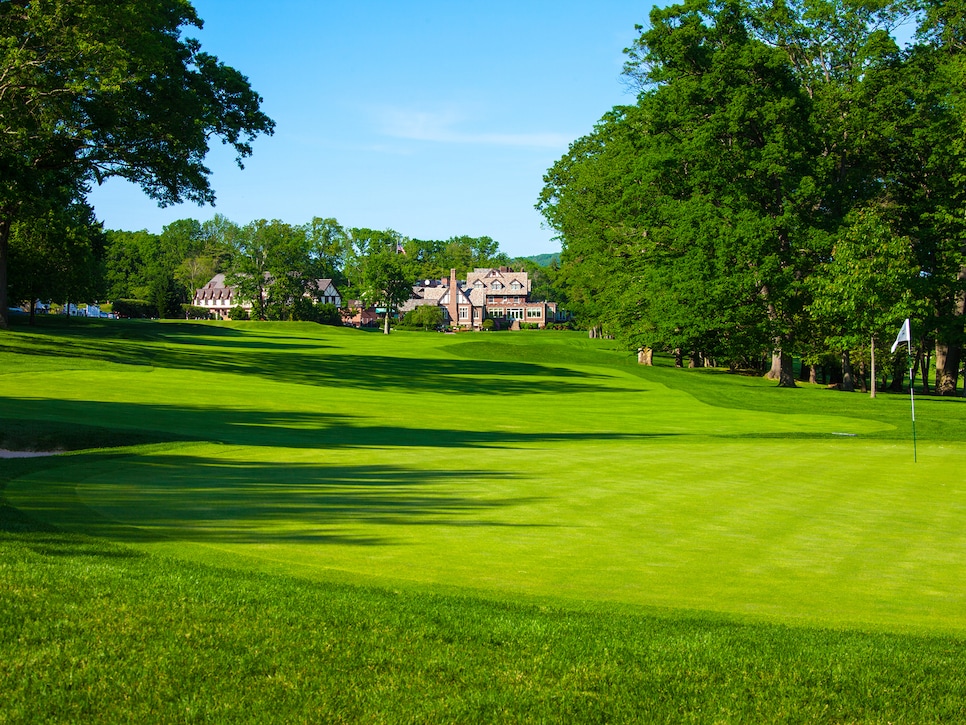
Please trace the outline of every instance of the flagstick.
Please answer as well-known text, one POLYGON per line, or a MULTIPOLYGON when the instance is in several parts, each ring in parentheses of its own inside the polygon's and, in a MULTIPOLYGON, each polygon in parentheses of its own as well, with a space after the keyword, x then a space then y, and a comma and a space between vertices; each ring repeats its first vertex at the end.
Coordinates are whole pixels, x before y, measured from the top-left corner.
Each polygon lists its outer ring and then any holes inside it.
MULTIPOLYGON (((912 427, 914 450, 914 463, 917 462, 917 450, 916 433, 915 418, 914 395, 913 368, 914 362, 911 362, 909 371, 910 379, 910 391, 911 411, 912 427)), ((907 348, 910 361, 913 361, 911 350, 911 341, 907 339, 907 348)))

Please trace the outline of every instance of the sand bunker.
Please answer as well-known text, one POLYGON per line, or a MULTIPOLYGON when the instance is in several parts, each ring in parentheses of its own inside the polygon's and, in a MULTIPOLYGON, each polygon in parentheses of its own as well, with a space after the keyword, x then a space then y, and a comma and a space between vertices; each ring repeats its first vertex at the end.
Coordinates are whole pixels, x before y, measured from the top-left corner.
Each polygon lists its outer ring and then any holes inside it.
POLYGON ((5 449, 0 449, 0 459, 5 458, 23 458, 47 456, 55 455, 63 451, 16 451, 5 449))

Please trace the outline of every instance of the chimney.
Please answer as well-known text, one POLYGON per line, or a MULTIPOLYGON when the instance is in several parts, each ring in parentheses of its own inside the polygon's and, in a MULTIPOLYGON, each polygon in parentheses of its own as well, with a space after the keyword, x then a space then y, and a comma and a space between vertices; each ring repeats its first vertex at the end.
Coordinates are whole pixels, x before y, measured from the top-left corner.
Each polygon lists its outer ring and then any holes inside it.
POLYGON ((455 326, 459 324, 458 313, 458 288, 455 269, 451 269, 449 283, 449 303, 447 308, 450 318, 450 324, 455 326))

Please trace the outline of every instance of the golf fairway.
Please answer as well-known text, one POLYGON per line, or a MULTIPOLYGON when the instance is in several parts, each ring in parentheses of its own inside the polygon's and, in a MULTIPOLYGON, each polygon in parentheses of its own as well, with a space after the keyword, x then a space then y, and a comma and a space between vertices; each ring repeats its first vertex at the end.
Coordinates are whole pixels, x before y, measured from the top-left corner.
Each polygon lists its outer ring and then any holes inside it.
POLYGON ((776 391, 760 382, 720 378, 728 407, 715 405, 713 391, 697 396, 659 382, 674 371, 648 371, 615 364, 616 353, 595 350, 575 336, 529 335, 505 336, 379 335, 305 327, 165 325, 157 344, 79 341, 66 366, 51 365, 48 357, 0 376, 5 410, 36 420, 76 420, 172 436, 172 442, 72 453, 45 469, 10 482, 5 494, 12 505, 41 520, 157 553, 224 566, 355 582, 465 589, 491 596, 711 611, 778 622, 898 630, 961 632, 966 628, 966 486, 957 474, 966 462, 963 442, 919 441, 917 463, 900 429, 908 402, 897 396, 873 402, 889 415, 866 416, 864 399, 852 415, 813 412, 800 396, 837 396, 824 390, 776 391), (776 392, 789 396, 785 412, 734 407, 735 394, 753 401, 776 392), (123 359, 118 350, 142 351, 136 365, 123 359))

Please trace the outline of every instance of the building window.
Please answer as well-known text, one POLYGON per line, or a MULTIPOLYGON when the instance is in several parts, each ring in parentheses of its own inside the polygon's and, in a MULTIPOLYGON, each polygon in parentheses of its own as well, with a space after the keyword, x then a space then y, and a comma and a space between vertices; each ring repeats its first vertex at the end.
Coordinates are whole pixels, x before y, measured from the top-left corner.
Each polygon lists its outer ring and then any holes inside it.
POLYGON ((514 280, 511 285, 511 289, 515 290, 519 290, 523 287, 522 286, 520 282, 516 280, 514 280))
POLYGON ((508 315, 510 319, 520 320, 523 319, 524 314, 524 310, 521 308, 512 308, 508 310, 508 315))
POLYGON ((474 288, 480 289, 484 286, 481 280, 476 280, 474 283, 474 288))
POLYGON ((536 307, 527 308, 527 318, 542 318, 543 316, 542 312, 542 308, 536 307))
POLYGON ((505 312, 503 308, 493 308, 489 310, 490 316, 497 318, 503 318, 505 312))
POLYGON ((468 308, 461 306, 459 309, 459 320, 466 320, 468 317, 468 308))
POLYGON ((504 285, 500 282, 498 281, 494 281, 491 286, 492 289, 497 290, 503 289, 504 285))

